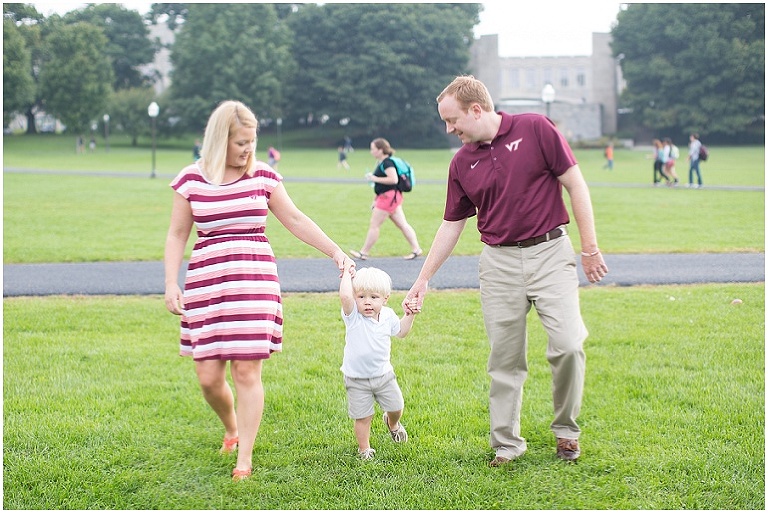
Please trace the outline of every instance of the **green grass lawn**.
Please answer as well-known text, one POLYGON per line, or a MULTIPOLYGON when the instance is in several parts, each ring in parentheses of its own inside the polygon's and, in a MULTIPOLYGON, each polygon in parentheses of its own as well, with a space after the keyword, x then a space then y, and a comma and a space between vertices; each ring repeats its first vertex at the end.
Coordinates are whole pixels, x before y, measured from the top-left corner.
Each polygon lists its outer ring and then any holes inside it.
MULTIPOLYGON (((659 509, 765 510, 765 286, 761 283, 646 287, 585 287, 580 290, 583 314, 591 335, 587 341, 587 381, 581 418, 583 455, 575 465, 556 460, 551 431, 551 380, 544 354, 545 336, 533 311, 529 316, 529 376, 524 397, 522 429, 530 451, 504 469, 488 469, 488 378, 484 369, 488 352, 477 291, 432 291, 409 339, 393 342, 393 360, 406 400, 407 445, 396 446, 376 423, 372 438, 378 459, 367 464, 358 460, 340 372, 344 331, 335 294, 286 294, 285 351, 265 364, 266 413, 256 445, 254 479, 234 486, 229 477, 235 458, 218 456, 222 427, 203 400, 190 360, 177 357, 178 319, 165 311, 161 296, 4 298, 3 305, 3 508, 9 509, 659 509)), ((70 137, 4 137, 5 168, 63 171, 59 173, 4 173, 4 263, 161 260, 172 196, 168 180, 191 159, 191 141, 160 141, 157 157, 159 178, 150 181, 150 153, 145 140, 139 149, 115 138, 108 153, 76 155, 70 137), (128 176, 102 175, 103 170, 128 176)), ((764 187, 764 148, 716 148, 703 170, 708 190, 651 188, 652 167, 644 151, 617 150, 615 171, 605 171, 600 150, 575 151, 591 188, 601 249, 610 253, 764 251, 764 191, 737 187, 764 187)), ((280 169, 293 200, 345 249, 359 248, 367 228, 372 193, 361 177, 373 164, 364 144, 349 156, 353 171, 336 170, 336 149, 285 149, 280 169), (316 181, 344 177, 342 184, 316 181)), ((416 167, 417 187, 406 199, 406 212, 426 250, 441 220, 450 151, 410 150, 399 153, 416 167)), ((272 220, 268 232, 278 258, 319 256, 272 220)), ((408 251, 400 233, 386 225, 374 255, 400 255, 408 251)), ((469 223, 455 253, 474 254, 481 250, 476 229, 469 223)), ((403 292, 395 293, 389 303, 398 311, 403 292)), ((571 235, 578 250, 578 235, 572 222, 571 235)))
MULTIPOLYGON (((173 194, 167 183, 180 168, 189 163, 191 152, 173 147, 163 150, 158 158, 161 177, 151 180, 139 157, 148 163, 147 148, 111 147, 110 153, 77 155, 63 137, 5 137, 4 165, 11 168, 83 171, 86 175, 4 173, 4 263, 161 260, 173 194), (98 171, 113 170, 130 176, 103 176, 98 171)), ((582 150, 575 152, 591 188, 600 245, 605 253, 764 251, 764 190, 716 189, 696 190, 651 187, 652 167, 644 151, 617 150, 615 171, 602 170, 603 158, 599 150, 582 150)), ((280 166, 289 192, 299 207, 312 217, 345 250, 360 248, 367 230, 373 193, 362 176, 374 163, 364 147, 351 154, 352 171, 336 170, 336 150, 286 150, 280 166), (340 183, 303 181, 329 178, 346 180, 340 183)), ((447 150, 410 150, 400 153, 414 165, 417 175, 417 186, 406 198, 405 211, 424 249, 428 249, 442 216, 445 198, 445 175, 452 153, 447 150)), ((705 184, 733 187, 764 186, 764 148, 717 148, 704 168, 705 184)), ((314 249, 298 241, 272 219, 267 232, 279 258, 320 256, 314 249)), ((408 248, 398 229, 386 222, 372 254, 380 257, 407 254, 408 248)), ((472 218, 454 254, 477 254, 482 246, 472 218)), ((571 223, 571 236, 578 250, 578 232, 575 223, 571 223)))
MULTIPOLYGON (((145 138, 139 140, 140 145, 134 148, 124 136, 112 136, 109 153, 100 139, 96 152, 77 155, 75 151, 74 138, 62 135, 7 136, 3 138, 3 164, 5 168, 73 171, 94 173, 111 171, 149 177, 151 170, 151 141, 145 138)), ((372 169, 374 162, 368 150, 368 142, 361 141, 349 156, 350 171, 337 169, 337 151, 335 145, 324 149, 297 147, 283 148, 280 170, 288 178, 326 177, 362 178, 367 168, 372 169)), ((763 147, 714 147, 709 161, 701 164, 706 185, 765 186, 765 152, 763 147)), ((650 150, 637 149, 631 150, 619 148, 615 153, 615 170, 603 170, 604 158, 601 150, 574 150, 588 182, 595 184, 636 184, 651 185, 653 161, 649 159, 650 150)), ((156 173, 170 178, 191 161, 194 137, 159 140, 156 153, 156 173)), ((412 164, 416 170, 417 179, 445 181, 448 164, 453 154, 452 150, 416 150, 406 149, 397 153, 412 164)), ((266 161, 266 148, 276 143, 271 137, 261 137, 258 144, 257 157, 266 161)), ((684 155, 676 168, 682 182, 687 182, 688 171, 684 155)), ((681 153, 685 154, 685 148, 681 145, 681 153)))
MULTIPOLYGON (((583 456, 573 465, 555 459, 549 367, 544 356, 545 336, 533 311, 530 315, 529 373, 523 406, 522 433, 529 443, 528 454, 503 469, 489 469, 487 347, 476 291, 433 291, 407 340, 393 341, 393 362, 407 402, 403 422, 411 436, 405 445, 394 445, 378 419, 371 432, 376 461, 359 462, 340 371, 344 333, 336 294, 287 294, 284 351, 265 363, 266 412, 254 452, 255 477, 236 486, 229 481, 235 458, 218 456, 223 429, 202 398, 190 359, 177 357, 178 319, 165 312, 160 297, 76 297, 4 299, 4 509, 542 509, 761 510, 765 509, 764 406, 764 283, 699 286, 591 287, 581 290, 582 306, 590 336, 586 343, 587 377, 581 422, 583 456)), ((390 303, 398 309, 403 294, 394 294, 390 303)))

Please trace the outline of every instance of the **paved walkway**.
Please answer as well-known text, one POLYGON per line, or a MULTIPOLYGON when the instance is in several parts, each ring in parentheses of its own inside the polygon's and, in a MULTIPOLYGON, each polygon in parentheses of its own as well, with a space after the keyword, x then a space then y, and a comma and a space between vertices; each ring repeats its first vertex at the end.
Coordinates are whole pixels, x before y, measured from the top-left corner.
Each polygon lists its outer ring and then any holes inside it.
MULTIPOLYGON (((99 263, 43 264, 10 264, 3 267, 3 297, 37 295, 89 295, 112 294, 125 295, 164 294, 164 271, 162 262, 103 262, 99 263)), ((610 272, 600 284, 621 286, 642 285, 748 282, 765 282, 765 253, 740 253, 736 254, 695 254, 605 255, 610 272)), ((288 292, 329 292, 338 290, 338 272, 329 258, 311 259, 277 259, 282 290, 288 292)), ((429 284, 432 289, 478 288, 478 256, 451 256, 429 284)), ((391 275, 395 290, 408 290, 416 277, 424 260, 405 261, 400 258, 372 258, 364 262, 358 262, 358 266, 374 266, 382 268, 391 275)), ((134 173, 58 171, 4 167, 4 173, 71 174, 122 176, 140 178, 145 177, 134 173)), ((357 181, 357 179, 325 178, 286 178, 292 181, 357 181)), ((763 187, 707 186, 712 189, 765 191, 763 187)), ((589 187, 650 187, 642 184, 613 184, 591 183, 589 187)), ((589 285, 579 265, 580 282, 582 286, 589 285)), ((172 175, 158 175, 164 179, 172 179, 172 175)), ((183 268, 179 280, 183 283, 183 268)))
MULTIPOLYGON (((3 267, 3 297, 38 295, 96 295, 105 294, 128 295, 164 294, 164 270, 161 262, 116 262, 109 263, 10 264, 3 267)), ((599 286, 613 285, 618 286, 675 284, 765 282, 765 253, 739 253, 735 254, 681 254, 605 255, 610 272, 599 286)), ((309 259, 277 259, 282 290, 286 292, 330 292, 338 290, 338 272, 330 259, 325 258, 309 259)), ((478 288, 478 256, 451 256, 430 283, 431 289, 478 288)), ((405 261, 400 258, 371 258, 365 261, 358 261, 358 267, 371 266, 382 268, 391 275, 395 290, 408 290, 416 277, 424 260, 405 261)), ((580 282, 583 287, 589 285, 579 265, 580 282)), ((183 281, 183 268, 179 281, 183 281)))

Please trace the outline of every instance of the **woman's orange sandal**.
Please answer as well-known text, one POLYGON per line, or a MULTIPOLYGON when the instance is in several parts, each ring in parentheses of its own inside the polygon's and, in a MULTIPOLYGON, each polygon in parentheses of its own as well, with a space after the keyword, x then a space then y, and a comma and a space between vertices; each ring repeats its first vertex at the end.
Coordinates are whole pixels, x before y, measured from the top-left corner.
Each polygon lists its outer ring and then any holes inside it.
POLYGON ((239 441, 239 437, 228 438, 224 437, 223 444, 220 450, 220 454, 224 454, 224 455, 233 453, 236 449, 239 441))
POLYGON ((250 468, 246 470, 242 470, 235 468, 232 472, 232 478, 233 482, 238 482, 244 480, 248 478, 252 475, 252 469, 250 468))

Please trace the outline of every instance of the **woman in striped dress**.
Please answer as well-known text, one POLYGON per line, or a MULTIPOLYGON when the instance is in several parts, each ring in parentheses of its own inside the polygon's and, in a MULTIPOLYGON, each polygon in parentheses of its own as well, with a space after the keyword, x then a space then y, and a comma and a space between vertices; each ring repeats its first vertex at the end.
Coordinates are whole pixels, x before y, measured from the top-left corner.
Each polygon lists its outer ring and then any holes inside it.
POLYGON ((345 254, 317 225, 295 206, 281 182, 282 176, 265 163, 256 161, 254 156, 258 123, 252 111, 241 102, 225 101, 213 111, 206 127, 200 160, 182 170, 170 184, 175 191, 170 224, 165 247, 165 304, 169 311, 181 316, 180 355, 193 358, 204 397, 223 423, 225 432, 221 453, 237 452, 237 462, 232 478, 239 481, 251 475, 253 447, 263 413, 264 393, 261 379, 262 361, 281 349, 283 320, 280 288, 274 254, 264 231, 269 211, 295 236, 333 259, 341 272, 344 268, 345 254), (197 240, 190 257, 183 292, 177 283, 187 242, 194 224, 197 230, 197 240), (233 393, 226 380, 227 360, 238 398, 236 410, 233 393))

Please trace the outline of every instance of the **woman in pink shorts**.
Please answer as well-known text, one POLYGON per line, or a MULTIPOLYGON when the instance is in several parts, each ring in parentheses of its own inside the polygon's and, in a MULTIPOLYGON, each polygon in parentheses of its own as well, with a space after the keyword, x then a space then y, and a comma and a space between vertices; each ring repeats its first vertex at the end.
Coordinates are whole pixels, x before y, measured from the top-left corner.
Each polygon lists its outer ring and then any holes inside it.
POLYGON ((367 173, 365 178, 374 184, 374 190, 376 197, 373 207, 369 228, 364 244, 359 251, 351 250, 349 254, 358 259, 365 260, 379 237, 381 225, 389 218, 402 232, 411 248, 411 253, 403 258, 410 260, 414 259, 422 254, 415 231, 407 221, 402 207, 403 195, 397 188, 398 178, 396 167, 390 158, 395 152, 385 138, 375 138, 370 145, 370 152, 377 161, 376 167, 373 173, 367 173))

